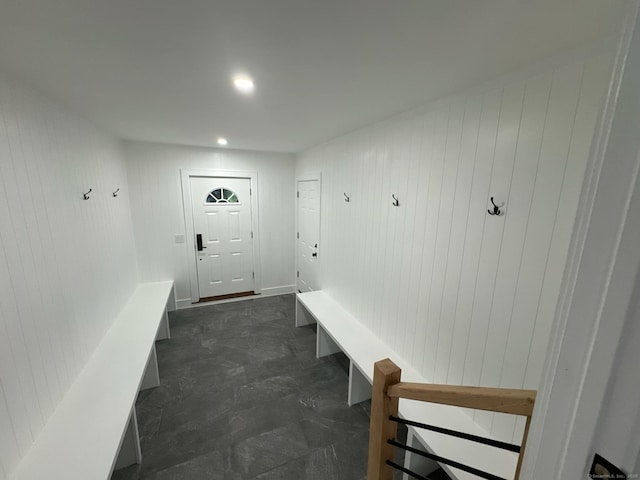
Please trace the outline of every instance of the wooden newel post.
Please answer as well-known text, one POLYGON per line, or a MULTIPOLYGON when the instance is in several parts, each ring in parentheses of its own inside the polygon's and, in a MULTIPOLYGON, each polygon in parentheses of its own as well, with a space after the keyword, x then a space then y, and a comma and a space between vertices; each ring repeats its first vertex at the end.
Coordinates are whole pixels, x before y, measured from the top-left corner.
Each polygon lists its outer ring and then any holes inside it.
POLYGON ((391 398, 386 395, 388 387, 400 382, 401 374, 401 369, 394 364, 389 358, 375 363, 371 411, 368 461, 367 480, 392 480, 393 470, 385 461, 393 459, 393 447, 386 442, 396 437, 397 423, 388 420, 390 415, 398 416, 398 397, 391 398))

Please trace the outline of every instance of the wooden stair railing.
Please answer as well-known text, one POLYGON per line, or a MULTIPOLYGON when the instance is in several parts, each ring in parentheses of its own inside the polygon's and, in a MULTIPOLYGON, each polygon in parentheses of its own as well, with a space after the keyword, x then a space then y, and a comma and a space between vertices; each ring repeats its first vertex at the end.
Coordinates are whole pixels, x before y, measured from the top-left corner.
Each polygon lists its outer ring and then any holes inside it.
POLYGON ((465 471, 489 480, 505 480, 497 476, 451 460, 401 444, 395 440, 398 423, 426 429, 507 450, 519 453, 514 480, 518 480, 535 402, 536 390, 527 390, 458 386, 401 382, 401 370, 389 359, 378 361, 374 366, 374 376, 372 398, 370 427, 367 480, 392 480, 394 470, 399 470, 417 479, 426 478, 393 462, 394 456, 394 446, 465 471), (521 445, 514 445, 499 441, 399 418, 398 413, 398 406, 400 398, 523 416, 527 418, 521 445))

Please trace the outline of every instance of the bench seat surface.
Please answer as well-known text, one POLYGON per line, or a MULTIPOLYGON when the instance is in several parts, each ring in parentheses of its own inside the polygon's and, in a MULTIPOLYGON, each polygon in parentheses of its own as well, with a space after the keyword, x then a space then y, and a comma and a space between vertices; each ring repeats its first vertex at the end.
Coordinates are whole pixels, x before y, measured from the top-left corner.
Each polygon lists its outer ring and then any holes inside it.
MULTIPOLYGON (((432 383, 348 312, 323 290, 297 294, 297 299, 314 318, 319 325, 333 340, 369 381, 373 384, 373 370, 375 362, 389 357, 402 371, 401 378, 403 382, 432 383)), ((433 454, 452 459, 505 478, 513 478, 517 461, 516 454, 468 441, 420 429, 414 429, 415 433, 433 454)), ((399 414, 403 418, 490 438, 489 434, 483 429, 461 408, 424 402, 401 399, 399 406, 399 414)), ((478 477, 459 470, 453 470, 458 479, 477 479, 478 477)))
POLYGON ((34 443, 10 478, 14 480, 26 480, 59 479, 71 480, 108 479, 115 461, 120 443, 126 428, 161 320, 173 287, 173 281, 139 284, 127 303, 36 439, 34 443))

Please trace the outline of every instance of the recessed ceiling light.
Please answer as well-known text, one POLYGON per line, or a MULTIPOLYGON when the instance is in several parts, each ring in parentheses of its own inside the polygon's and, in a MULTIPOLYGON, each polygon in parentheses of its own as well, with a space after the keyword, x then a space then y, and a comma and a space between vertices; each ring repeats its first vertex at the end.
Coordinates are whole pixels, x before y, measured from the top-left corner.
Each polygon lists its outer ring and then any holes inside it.
POLYGON ((253 92, 255 88, 254 83, 252 78, 244 74, 240 74, 233 77, 233 84, 236 89, 242 93, 248 94, 253 92))
POLYGON ((218 145, 225 146, 229 143, 228 142, 227 139, 223 137, 219 137, 217 140, 218 145))

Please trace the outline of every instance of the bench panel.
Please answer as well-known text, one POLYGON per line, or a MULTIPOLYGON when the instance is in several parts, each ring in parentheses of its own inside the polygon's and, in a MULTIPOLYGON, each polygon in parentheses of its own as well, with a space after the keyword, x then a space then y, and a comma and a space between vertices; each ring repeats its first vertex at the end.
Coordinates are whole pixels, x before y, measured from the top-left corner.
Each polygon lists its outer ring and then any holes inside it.
POLYGON ((315 318, 308 312, 306 310, 300 302, 296 300, 296 307, 295 326, 298 327, 302 326, 315 324, 316 322, 315 318))
POLYGON ((122 439, 121 444, 118 450, 118 455, 113 469, 120 469, 131 465, 141 463, 142 457, 136 411, 135 406, 131 412, 129 421, 124 435, 122 439))
POLYGON ((319 323, 317 330, 316 343, 316 358, 321 358, 333 354, 338 353, 342 350, 331 337, 324 329, 319 323))
POLYGON ((160 324, 156 340, 165 340, 170 339, 170 331, 169 324, 168 311, 169 310, 165 309, 162 320, 160 324))
POLYGON ((156 350, 154 345, 153 345, 150 353, 140 387, 140 390, 145 390, 153 388, 160 386, 160 382, 159 373, 156 350))
POLYGON ((358 403, 371 399, 372 395, 372 385, 367 378, 358 368, 352 360, 350 363, 348 397, 348 405, 352 406, 358 403))

